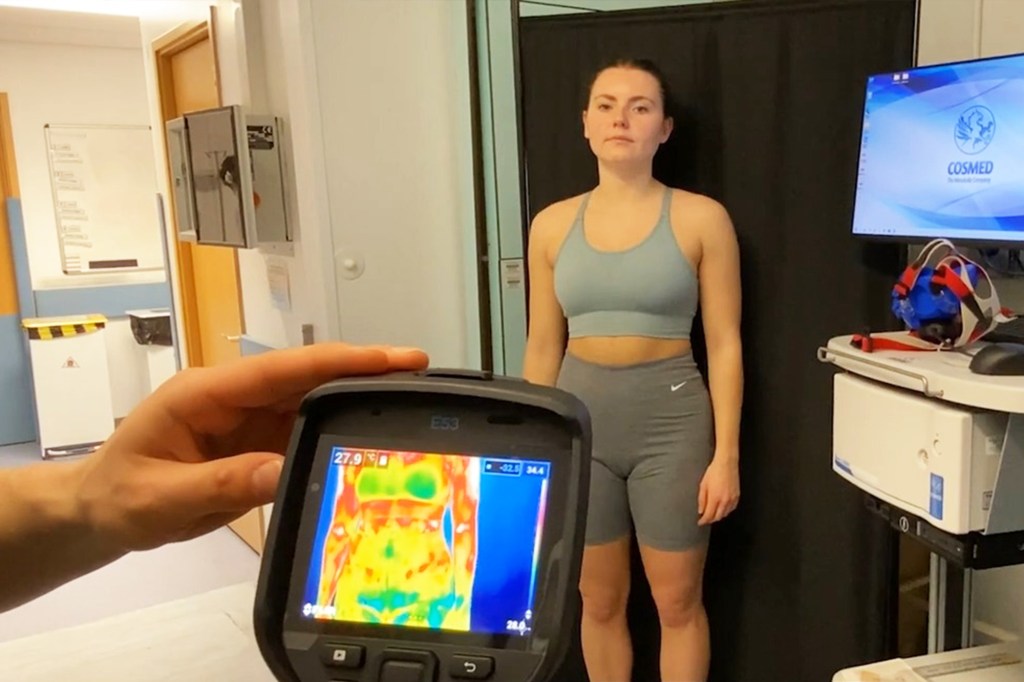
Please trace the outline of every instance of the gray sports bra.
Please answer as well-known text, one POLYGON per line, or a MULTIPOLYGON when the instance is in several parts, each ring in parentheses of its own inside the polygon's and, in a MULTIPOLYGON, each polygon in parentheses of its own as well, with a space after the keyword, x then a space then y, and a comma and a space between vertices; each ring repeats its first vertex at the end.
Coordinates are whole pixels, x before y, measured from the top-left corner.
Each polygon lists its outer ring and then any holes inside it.
POLYGON ((556 295, 567 318, 570 338, 590 336, 641 336, 688 339, 698 303, 698 280, 689 261, 680 249, 671 228, 670 215, 672 188, 666 188, 660 219, 651 234, 635 247, 617 251, 602 251, 592 247, 585 237, 584 218, 590 195, 584 197, 573 224, 558 253, 554 267, 554 283, 556 295))

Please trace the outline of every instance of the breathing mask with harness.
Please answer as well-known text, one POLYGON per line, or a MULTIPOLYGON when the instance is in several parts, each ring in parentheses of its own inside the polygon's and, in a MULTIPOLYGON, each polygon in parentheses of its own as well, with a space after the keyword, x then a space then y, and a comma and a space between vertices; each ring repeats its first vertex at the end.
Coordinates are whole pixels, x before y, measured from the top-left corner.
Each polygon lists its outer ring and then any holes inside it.
POLYGON ((965 256, 948 240, 938 239, 927 244, 916 259, 905 269, 892 289, 891 310, 909 329, 902 332, 887 332, 853 336, 852 344, 864 351, 885 350, 950 350, 964 347, 978 340, 1014 315, 1001 307, 995 288, 987 272, 979 265, 965 256))

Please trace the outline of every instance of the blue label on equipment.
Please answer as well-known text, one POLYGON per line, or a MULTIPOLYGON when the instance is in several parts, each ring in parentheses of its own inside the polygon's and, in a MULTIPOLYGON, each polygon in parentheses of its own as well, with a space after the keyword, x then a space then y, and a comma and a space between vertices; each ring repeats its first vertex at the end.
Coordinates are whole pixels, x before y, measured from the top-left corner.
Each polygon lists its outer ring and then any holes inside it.
POLYGON ((943 516, 944 482, 942 477, 934 473, 930 475, 930 497, 929 512, 932 517, 941 520, 943 516))

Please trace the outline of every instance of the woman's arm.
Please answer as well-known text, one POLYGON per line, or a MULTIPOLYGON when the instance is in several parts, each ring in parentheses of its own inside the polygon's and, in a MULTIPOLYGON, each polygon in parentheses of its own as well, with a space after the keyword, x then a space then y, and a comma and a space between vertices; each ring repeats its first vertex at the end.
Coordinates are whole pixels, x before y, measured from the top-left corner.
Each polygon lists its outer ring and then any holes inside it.
POLYGON ((708 202, 707 217, 702 224, 702 253, 699 270, 701 309, 707 348, 709 388, 714 413, 715 455, 706 480, 709 485, 702 492, 703 503, 700 509, 703 523, 718 521, 732 512, 738 502, 739 494, 738 468, 740 421, 744 383, 740 329, 741 311, 741 287, 739 249, 733 225, 726 210, 716 202, 708 202))
POLYGON ((549 248, 557 222, 552 219, 552 208, 548 208, 537 215, 533 222, 529 235, 528 257, 530 298, 529 303, 529 326, 523 368, 523 378, 532 383, 553 386, 557 381, 565 346, 566 335, 564 314, 555 294, 553 266, 549 258, 549 248))

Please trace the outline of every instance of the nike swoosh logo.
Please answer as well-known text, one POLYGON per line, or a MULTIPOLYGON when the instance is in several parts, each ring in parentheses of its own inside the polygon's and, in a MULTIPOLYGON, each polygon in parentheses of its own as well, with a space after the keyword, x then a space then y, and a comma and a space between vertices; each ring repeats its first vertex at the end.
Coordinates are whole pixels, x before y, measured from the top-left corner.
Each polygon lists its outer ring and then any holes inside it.
POLYGON ((670 386, 671 391, 675 392, 687 383, 685 380, 684 382, 674 385, 670 386))

